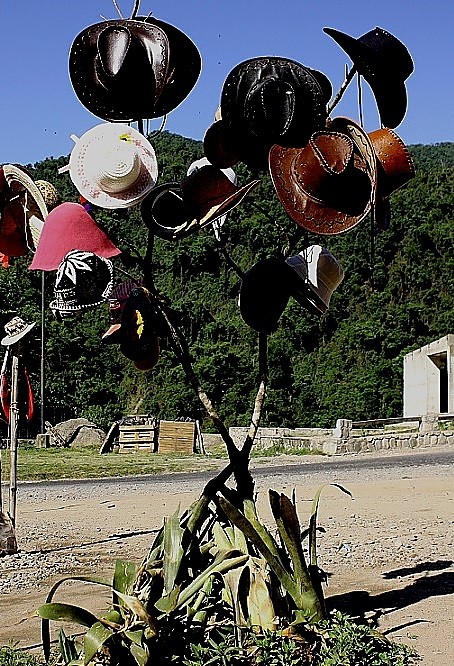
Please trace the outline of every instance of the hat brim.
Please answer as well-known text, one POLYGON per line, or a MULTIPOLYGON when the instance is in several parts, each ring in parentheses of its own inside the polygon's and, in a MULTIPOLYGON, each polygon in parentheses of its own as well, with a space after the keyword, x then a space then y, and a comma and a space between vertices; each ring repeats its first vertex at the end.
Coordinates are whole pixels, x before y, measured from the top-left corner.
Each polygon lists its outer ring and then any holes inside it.
POLYGON ((296 179, 291 178, 293 166, 300 153, 301 148, 286 148, 276 145, 272 146, 269 155, 269 168, 272 181, 276 192, 281 203, 288 214, 298 225, 311 232, 323 235, 336 235, 351 229, 364 219, 370 211, 375 196, 376 180, 376 159, 372 144, 366 132, 353 121, 345 118, 335 118, 328 128, 346 134, 352 139, 366 162, 369 171, 370 191, 367 202, 362 211, 352 214, 332 207, 320 199, 316 199, 303 189, 296 179))
POLYGON ((5 336, 1 341, 1 345, 6 346, 11 346, 17 342, 30 332, 30 331, 36 324, 36 322, 31 322, 33 323, 27 325, 21 332, 15 335, 9 336, 5 336))
POLYGON ((99 207, 109 209, 128 208, 141 202, 150 191, 155 187, 158 175, 158 168, 156 155, 152 146, 145 136, 133 128, 125 124, 115 123, 103 123, 90 129, 81 137, 77 141, 71 153, 69 165, 70 176, 79 193, 89 202, 99 207), (88 172, 86 161, 87 151, 103 151, 106 141, 117 139, 121 136, 126 136, 135 144, 141 163, 140 172, 135 182, 130 186, 119 192, 109 193, 100 189, 99 185, 93 181, 93 174, 88 172))
POLYGON ((384 70, 381 60, 371 48, 356 38, 337 30, 330 28, 323 28, 324 32, 333 38, 337 43, 348 55, 356 67, 359 74, 366 80, 373 92, 382 125, 392 129, 398 126, 405 116, 407 105, 407 95, 405 83, 401 78, 394 75, 392 69, 388 68, 384 70))

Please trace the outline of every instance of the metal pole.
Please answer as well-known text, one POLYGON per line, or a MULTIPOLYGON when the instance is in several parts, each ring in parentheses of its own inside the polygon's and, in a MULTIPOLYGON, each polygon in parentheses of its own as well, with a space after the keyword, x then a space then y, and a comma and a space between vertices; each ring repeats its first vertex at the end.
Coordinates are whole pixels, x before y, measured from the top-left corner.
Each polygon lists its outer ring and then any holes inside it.
POLYGON ((18 377, 19 353, 18 346, 13 350, 12 367, 11 401, 10 412, 10 472, 9 495, 9 514, 13 527, 15 527, 16 519, 17 480, 17 443, 18 405, 18 377))
POLYGON ((44 393, 45 389, 44 366, 45 342, 45 271, 41 271, 41 348, 40 371, 40 400, 41 404, 40 419, 40 433, 45 433, 44 404, 44 393))

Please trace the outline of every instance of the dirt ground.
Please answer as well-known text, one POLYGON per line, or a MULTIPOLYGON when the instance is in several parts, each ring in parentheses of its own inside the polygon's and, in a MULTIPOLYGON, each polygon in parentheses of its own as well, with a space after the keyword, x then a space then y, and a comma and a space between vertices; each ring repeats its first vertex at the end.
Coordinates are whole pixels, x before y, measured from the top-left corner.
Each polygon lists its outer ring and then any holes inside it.
MULTIPOLYGON (((391 638, 411 645, 422 657, 424 666, 446 666, 454 661, 454 503, 454 484, 450 466, 412 467, 357 474, 336 475, 335 461, 327 461, 326 473, 311 474, 312 456, 305 475, 279 475, 279 465, 273 477, 257 481, 260 514, 268 524, 270 517, 266 490, 270 488, 290 494, 295 488, 301 522, 306 524, 314 491, 325 481, 342 483, 353 495, 353 500, 333 486, 327 486, 322 493, 319 523, 326 531, 319 536, 319 564, 328 573, 329 581, 326 594, 330 607, 371 619, 391 638)), ((18 503, 17 535, 21 552, 0 559, 0 645, 13 642, 24 648, 40 644, 40 629, 35 610, 42 603, 51 584, 68 574, 110 574, 116 557, 140 561, 165 515, 186 507, 200 492, 200 487, 155 486, 151 484, 132 493, 118 490, 92 496, 68 492, 46 500, 37 496, 18 503)), ((59 590, 55 599, 82 605, 95 611, 105 609, 109 601, 108 594, 86 583, 67 582, 59 590)))

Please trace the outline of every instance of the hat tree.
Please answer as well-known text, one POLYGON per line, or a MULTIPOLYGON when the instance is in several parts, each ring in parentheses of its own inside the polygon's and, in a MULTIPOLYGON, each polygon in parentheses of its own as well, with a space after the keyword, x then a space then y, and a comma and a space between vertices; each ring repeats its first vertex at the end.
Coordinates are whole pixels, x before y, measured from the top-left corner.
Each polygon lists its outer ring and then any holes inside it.
MULTIPOLYGON (((407 151, 395 134, 367 134, 362 126, 349 118, 329 118, 356 73, 367 81, 375 95, 381 123, 393 129, 403 120, 407 104, 405 82, 414 67, 406 47, 388 32, 378 27, 357 39, 326 27, 325 32, 335 39, 354 63, 334 98, 331 82, 323 73, 286 57, 251 57, 229 71, 221 91, 219 109, 203 140, 204 163, 191 173, 182 174, 181 181, 157 185, 159 156, 146 143, 143 121, 164 117, 183 102, 198 80, 202 61, 196 45, 180 29, 152 16, 138 17, 140 0, 135 0, 129 18, 124 18, 116 1, 112 0, 120 19, 105 20, 87 28, 75 37, 69 53, 69 74, 74 91, 81 104, 104 122, 77 140, 69 170, 80 192, 91 203, 110 210, 140 205, 141 219, 149 231, 145 257, 120 254, 141 276, 126 275, 131 279, 127 300, 111 299, 111 328, 102 336, 105 344, 119 343, 121 352, 142 371, 151 369, 159 360, 160 340, 166 338, 188 380, 225 443, 230 463, 220 485, 233 473, 239 496, 252 498, 254 485, 247 462, 257 431, 266 393, 268 336, 279 326, 279 319, 291 297, 318 317, 327 311, 332 294, 344 277, 342 267, 327 249, 316 243, 290 257, 291 246, 306 232, 327 236, 348 232, 373 211, 378 198, 386 203, 391 193, 412 177, 414 171, 407 151), (168 301, 156 289, 153 276, 153 251, 155 235, 174 243, 222 219, 258 185, 261 173, 269 169, 276 195, 294 225, 295 238, 288 242, 287 250, 249 267, 238 267, 229 256, 218 227, 218 247, 242 281, 239 306, 244 319, 258 334, 258 384, 249 431, 242 447, 236 445, 194 371, 187 340, 168 301), (127 162, 131 167, 124 172, 95 157, 110 130, 114 133, 116 163, 127 162), (241 161, 253 172, 254 178, 244 185, 237 184, 224 172, 241 161), (139 171, 144 175, 144 185, 131 195, 139 171), (398 159, 390 164, 388 146, 393 145, 398 159), (90 161, 90 147, 97 136, 100 140, 90 161), (135 121, 138 131, 129 127, 135 121)), ((53 304, 65 312, 70 309, 59 291, 53 304)), ((105 298, 104 294, 87 297, 87 308, 105 298)), ((64 247, 65 251, 93 251, 93 247, 64 247)), ((103 254, 115 258, 119 250, 103 254)), ((49 216, 51 222, 58 212, 58 207, 49 216)))

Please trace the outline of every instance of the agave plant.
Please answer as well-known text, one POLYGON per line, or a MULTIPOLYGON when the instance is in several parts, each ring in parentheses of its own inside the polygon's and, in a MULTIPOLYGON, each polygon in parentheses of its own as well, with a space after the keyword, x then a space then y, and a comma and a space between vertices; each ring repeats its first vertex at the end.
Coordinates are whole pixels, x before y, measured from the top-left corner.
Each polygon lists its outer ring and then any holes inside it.
POLYGON ((82 645, 77 647, 75 641, 62 633, 60 637, 60 650, 64 663, 73 665, 95 663, 103 655, 114 663, 148 666, 170 663, 172 655, 183 654, 190 644, 202 642, 214 627, 231 626, 236 631, 236 644, 241 645, 241 627, 253 628, 259 632, 275 631, 278 627, 296 635, 306 625, 326 618, 320 574, 316 561, 316 518, 321 489, 315 496, 308 531, 302 531, 297 514, 295 500, 271 490, 269 496, 275 527, 269 530, 258 517, 255 499, 246 499, 239 508, 233 501, 235 496, 225 490, 225 494, 218 493, 210 498, 206 492, 180 517, 177 512, 167 518, 140 565, 117 560, 112 582, 81 576, 73 578, 112 588, 112 604, 108 612, 99 617, 85 609, 53 600, 62 580, 52 587, 44 604, 37 610, 42 619, 43 642, 46 659, 50 652, 49 620, 75 622, 87 628, 82 645), (310 560, 308 565, 301 541, 306 533, 309 537, 310 560))

